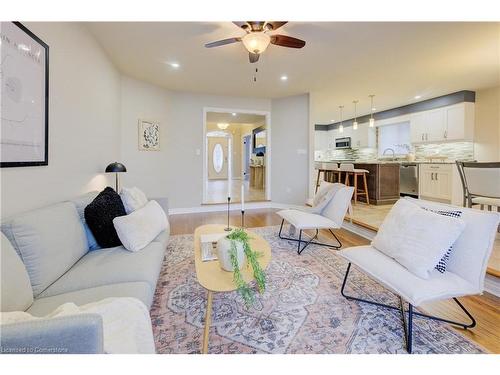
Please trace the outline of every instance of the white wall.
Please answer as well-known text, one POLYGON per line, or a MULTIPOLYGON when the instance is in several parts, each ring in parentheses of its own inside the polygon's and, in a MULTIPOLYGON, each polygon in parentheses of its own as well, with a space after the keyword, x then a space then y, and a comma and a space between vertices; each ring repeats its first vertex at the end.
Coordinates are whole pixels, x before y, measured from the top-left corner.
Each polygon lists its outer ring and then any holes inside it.
POLYGON ((309 154, 309 94, 294 96, 272 100, 271 113, 271 171, 272 189, 271 196, 273 201, 280 203, 303 204, 308 196, 309 154))
POLYGON ((148 196, 167 196, 171 208, 195 207, 201 205, 203 192, 203 111, 204 107, 267 111, 272 107, 269 99, 217 96, 169 91, 128 77, 121 77, 121 160, 126 166, 128 171, 123 177, 123 186, 140 186, 148 196), (146 118, 160 121, 161 131, 161 151, 157 152, 138 151, 137 142, 137 122, 139 118, 146 118))
POLYGON ((500 86, 477 91, 476 94, 475 112, 474 147, 474 157, 479 161, 500 161, 500 86))
POLYGON ((87 191, 103 188, 108 180, 112 184, 112 178, 101 173, 108 164, 117 158, 119 150, 119 129, 118 125, 119 103, 119 75, 100 47, 85 29, 79 23, 24 23, 27 27, 49 45, 49 91, 49 165, 41 167, 3 168, 1 172, 1 211, 2 217, 73 197, 87 191))

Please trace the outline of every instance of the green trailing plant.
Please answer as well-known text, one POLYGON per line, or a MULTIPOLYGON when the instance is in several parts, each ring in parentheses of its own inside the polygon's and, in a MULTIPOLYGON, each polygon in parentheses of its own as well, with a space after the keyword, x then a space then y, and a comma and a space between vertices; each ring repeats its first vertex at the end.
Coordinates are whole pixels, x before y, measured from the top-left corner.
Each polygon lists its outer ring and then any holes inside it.
POLYGON ((246 306, 248 307, 252 305, 254 301, 254 291, 244 280, 239 267, 237 256, 237 244, 238 242, 242 244, 247 261, 247 267, 252 267, 254 279, 255 279, 258 289, 261 294, 265 291, 266 285, 266 276, 257 259, 262 256, 262 254, 251 249, 249 242, 250 238, 248 234, 244 230, 239 228, 240 229, 234 229, 227 237, 230 242, 230 249, 229 253, 231 262, 233 269, 233 279, 238 291, 243 299, 246 306))

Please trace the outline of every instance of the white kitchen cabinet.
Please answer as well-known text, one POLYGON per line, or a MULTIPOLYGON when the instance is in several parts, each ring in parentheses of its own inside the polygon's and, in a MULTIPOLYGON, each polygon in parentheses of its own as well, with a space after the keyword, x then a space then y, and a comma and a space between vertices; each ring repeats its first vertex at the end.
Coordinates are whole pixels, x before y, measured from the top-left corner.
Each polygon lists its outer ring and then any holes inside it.
POLYGON ((420 164, 419 171, 419 195, 421 198, 446 202, 448 203, 452 201, 453 181, 453 164, 420 164))
POLYGON ((374 127, 372 128, 369 127, 369 123, 358 123, 358 129, 355 130, 351 128, 352 129, 351 134, 351 147, 356 149, 361 148, 376 148, 376 132, 374 127))
POLYGON ((464 140, 473 141, 474 125, 474 104, 468 102, 455 105, 449 107, 445 107, 446 113, 446 130, 444 136, 445 140, 452 141, 459 140, 463 141, 464 140))
POLYGON ((411 130, 411 143, 426 143, 452 141, 473 141, 474 119, 474 104, 467 102, 462 103, 433 110, 415 113, 410 116, 411 130))
POLYGON ((411 143, 420 143, 435 142, 443 140, 446 128, 446 112, 442 109, 436 109, 438 110, 427 111, 414 114, 410 117, 411 135, 411 143))
POLYGON ((328 131, 315 130, 315 142, 314 149, 318 151, 325 150, 327 150, 331 141, 329 138, 330 132, 328 131))

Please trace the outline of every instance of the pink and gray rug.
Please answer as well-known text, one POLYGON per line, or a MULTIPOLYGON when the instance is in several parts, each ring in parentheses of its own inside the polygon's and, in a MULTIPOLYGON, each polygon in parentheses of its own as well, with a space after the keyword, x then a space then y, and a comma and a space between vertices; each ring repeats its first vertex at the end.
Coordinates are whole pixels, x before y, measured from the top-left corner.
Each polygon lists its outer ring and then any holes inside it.
MULTIPOLYGON (((258 296, 252 308, 246 309, 237 292, 214 294, 212 320, 210 334, 209 353, 405 353, 402 324, 399 312, 347 300, 339 294, 347 264, 334 250, 311 245, 298 257, 295 244, 277 237, 278 227, 253 228, 272 245, 272 260, 267 270, 268 282, 266 293, 258 296)), ((206 304, 206 291, 197 283, 193 255, 193 235, 179 235, 171 237, 157 287, 151 313, 157 353, 199 353, 201 348, 206 304)), ((414 320, 414 353, 483 353, 482 349, 444 323, 418 318, 414 320)), ((398 301, 394 295, 360 272, 355 269, 351 272, 347 289, 348 293, 397 305, 398 301)))

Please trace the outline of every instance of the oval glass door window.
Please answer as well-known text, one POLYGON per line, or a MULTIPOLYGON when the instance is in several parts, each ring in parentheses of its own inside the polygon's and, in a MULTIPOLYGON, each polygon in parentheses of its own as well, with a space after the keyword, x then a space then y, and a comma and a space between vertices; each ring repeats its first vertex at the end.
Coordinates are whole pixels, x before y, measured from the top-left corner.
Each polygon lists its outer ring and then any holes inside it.
POLYGON ((218 143, 214 146, 213 153, 213 157, 212 159, 213 163, 213 167, 216 172, 216 173, 220 173, 222 171, 224 160, 224 154, 223 149, 220 143, 218 143))

